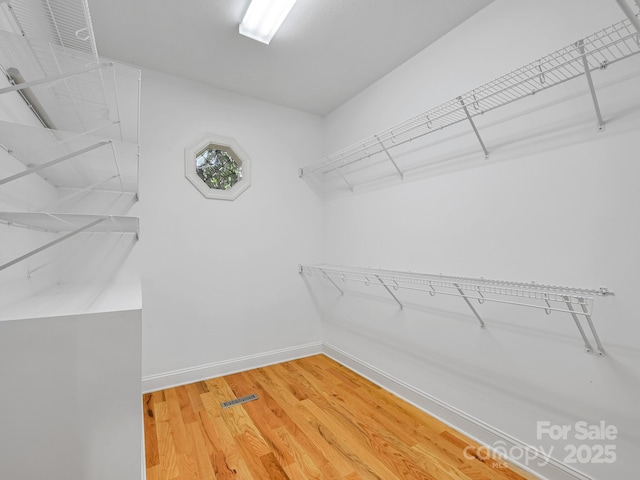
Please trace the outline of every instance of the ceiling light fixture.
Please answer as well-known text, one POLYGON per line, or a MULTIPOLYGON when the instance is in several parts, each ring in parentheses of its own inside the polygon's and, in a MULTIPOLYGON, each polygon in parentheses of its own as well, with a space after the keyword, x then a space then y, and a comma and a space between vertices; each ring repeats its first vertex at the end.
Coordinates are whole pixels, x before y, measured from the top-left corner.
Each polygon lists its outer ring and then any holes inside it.
POLYGON ((239 27, 239 33, 268 45, 296 2, 296 0, 252 0, 239 27))

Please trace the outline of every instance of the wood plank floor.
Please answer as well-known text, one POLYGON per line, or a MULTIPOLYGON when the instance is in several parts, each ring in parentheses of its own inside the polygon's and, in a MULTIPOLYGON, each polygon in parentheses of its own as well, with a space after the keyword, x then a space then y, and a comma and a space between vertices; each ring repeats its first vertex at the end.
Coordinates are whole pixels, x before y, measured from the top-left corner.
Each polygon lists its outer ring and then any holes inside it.
POLYGON ((519 480, 536 478, 515 468, 489 458, 465 458, 464 447, 478 445, 440 422, 323 355, 306 358, 143 395, 147 480, 213 480, 358 479, 497 480, 519 480), (221 402, 256 393, 260 399, 222 409, 221 402))

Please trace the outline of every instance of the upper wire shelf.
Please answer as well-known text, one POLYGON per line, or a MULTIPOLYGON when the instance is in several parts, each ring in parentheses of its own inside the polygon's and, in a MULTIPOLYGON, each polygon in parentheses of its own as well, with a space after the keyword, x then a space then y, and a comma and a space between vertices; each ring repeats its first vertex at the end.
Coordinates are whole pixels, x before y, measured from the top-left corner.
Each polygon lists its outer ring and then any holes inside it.
POLYGON ((352 191, 354 187, 345 176, 344 168, 363 161, 384 159, 390 161, 394 170, 403 178, 403 171, 391 154, 395 148, 434 132, 465 121, 469 121, 486 156, 490 153, 482 140, 472 118, 584 75, 587 76, 595 104, 601 130, 605 126, 600 115, 591 79, 591 71, 606 68, 610 65, 640 52, 639 34, 629 18, 613 25, 457 97, 383 131, 366 138, 301 169, 300 176, 314 175, 322 180, 331 172, 336 172, 352 191))
POLYGON ((491 302, 521 306, 544 310, 548 314, 555 312, 567 313, 571 315, 585 344, 585 351, 591 354, 594 350, 578 317, 584 318, 596 344, 596 350, 599 356, 606 356, 591 317, 594 298, 614 294, 606 288, 592 289, 489 279, 365 268, 324 265, 300 265, 299 272, 310 276, 315 275, 326 279, 343 295, 343 291, 339 286, 341 282, 353 282, 369 285, 380 285, 391 295, 400 308, 404 310, 404 305, 394 292, 402 289, 426 292, 433 296, 440 295, 462 297, 484 329, 485 324, 478 312, 470 301, 476 301, 480 304, 491 302))
POLYGON ((0 86, 0 95, 20 95, 45 129, 36 129, 21 124, 20 118, 12 118, 13 122, 0 122, 0 146, 23 163, 28 170, 0 180, 0 185, 28 173, 36 172, 56 187, 127 192, 138 193, 138 176, 140 149, 140 70, 111 62, 101 62, 98 55, 86 0, 12 0, 0 3, 0 67, 9 81, 6 87, 0 86))
POLYGON ((139 145, 140 70, 111 62, 102 61, 98 55, 88 7, 86 0, 12 0, 8 2, 0 2, 0 22, 4 27, 0 32, 0 66, 10 83, 10 87, 0 88, 0 95, 17 90, 46 128, 83 133, 93 133, 139 145))
MULTIPOLYGON (((20 179, 35 173, 57 188, 74 190, 56 198, 53 204, 58 205, 86 192, 103 191, 138 194, 140 147, 140 99, 141 77, 140 70, 111 62, 103 62, 98 55, 87 0, 0 0, 0 70, 6 79, 0 77, 0 98, 14 97, 7 100, 6 116, 13 122, 0 122, 0 148, 18 162, 7 162, 8 177, 0 178, 0 186, 10 183, 15 186, 14 191, 21 191, 20 179), (22 100, 44 128, 33 128, 34 120, 23 107, 14 109, 22 100)), ((83 232, 132 233, 138 238, 138 218, 122 216, 57 213, 40 213, 51 205, 45 205, 33 212, 0 212, 0 223, 59 234, 56 238, 1 265, 3 270, 83 232)))
POLYGON ((87 53, 33 39, 0 30, 0 64, 6 77, 10 80, 10 85, 0 89, 0 94, 7 94, 17 90, 45 127, 81 133, 96 134, 138 144, 139 140, 139 92, 140 70, 112 62, 100 62, 87 53))
POLYGON ((9 12, 21 34, 31 39, 40 39, 46 42, 79 52, 83 52, 93 57, 95 62, 99 60, 87 0, 11 0, 6 4, 9 12))

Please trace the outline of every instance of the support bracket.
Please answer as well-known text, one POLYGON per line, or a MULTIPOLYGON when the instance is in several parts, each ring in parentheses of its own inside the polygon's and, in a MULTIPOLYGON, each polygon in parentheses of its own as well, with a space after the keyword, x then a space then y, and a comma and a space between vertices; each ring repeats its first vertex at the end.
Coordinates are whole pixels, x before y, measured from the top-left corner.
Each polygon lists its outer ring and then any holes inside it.
POLYGON ((579 319, 572 305, 568 296, 562 296, 572 317, 585 344, 585 352, 589 354, 593 354, 593 348, 586 335, 582 326, 579 321, 579 319))
POLYGON ((599 337, 597 333, 588 310, 585 299, 583 298, 579 298, 581 308, 583 312, 588 324, 596 344, 597 350, 597 355, 604 358, 606 354, 599 337))
POLYGON ((581 55, 585 73, 593 102, 598 122, 598 131, 604 131, 605 127, 605 123, 602 117, 596 93, 590 69, 588 61, 585 54, 584 41, 580 39, 576 44, 581 55))
POLYGON ((478 320, 481 328, 485 328, 486 326, 484 322, 480 316, 467 297, 467 296, 461 288, 458 283, 453 283, 453 284, 458 291, 465 302, 469 307, 478 320))
POLYGON ((485 155, 485 159, 488 159, 489 155, 489 152, 486 147, 473 120, 463 99, 462 96, 459 96, 458 99, 463 108, 468 120, 471 125, 474 132, 480 144, 485 155))
POLYGON ((405 310, 403 305, 396 296, 386 284, 380 277, 380 276, 376 274, 375 276, 378 280, 391 296, 398 304, 399 305, 401 310, 405 310))
POLYGON ((395 168, 399 175, 401 180, 405 179, 404 178, 403 172, 401 171, 391 155, 390 154, 385 146, 378 136, 379 135, 374 135, 374 136, 387 156, 388 158, 395 168))
POLYGON ((340 170, 340 166, 336 168, 336 170, 344 182, 348 187, 351 192, 354 192, 354 188, 353 187, 347 180, 340 170))
MULTIPOLYGON (((118 178, 118 175, 114 175, 103 180, 101 180, 89 186, 82 189, 76 191, 68 195, 58 199, 53 205, 59 205, 69 200, 85 193, 90 192, 94 190, 98 187, 114 179, 118 178)), ((49 204, 46 204, 34 209, 33 208, 33 212, 44 212, 49 206, 49 204)))
POLYGON ((40 165, 35 166, 17 174, 5 178, 0 180, 0 186, 22 177, 49 167, 75 157, 82 155, 105 145, 112 144, 111 139, 106 141, 103 141, 69 154, 63 156, 40 165))
POLYGON ((84 226, 74 230, 58 238, 19 257, 0 266, 0 271, 5 269, 28 258, 49 248, 71 237, 91 228, 96 225, 106 220, 106 218, 100 218, 84 226))
POLYGON ((338 286, 334 280, 322 269, 319 269, 322 273, 325 278, 331 282, 335 288, 339 291, 341 295, 344 295, 344 291, 338 287, 338 286))

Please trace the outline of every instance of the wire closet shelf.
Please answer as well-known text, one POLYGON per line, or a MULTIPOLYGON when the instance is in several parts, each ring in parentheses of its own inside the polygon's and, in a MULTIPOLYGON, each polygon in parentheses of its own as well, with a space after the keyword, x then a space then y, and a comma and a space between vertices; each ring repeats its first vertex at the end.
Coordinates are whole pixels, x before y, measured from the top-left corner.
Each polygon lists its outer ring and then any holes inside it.
POLYGON ((591 78, 591 71, 603 69, 617 62, 640 53, 640 37, 631 19, 626 19, 535 61, 392 127, 366 138, 301 169, 299 176, 316 175, 322 182, 330 172, 336 172, 352 192, 353 186, 342 172, 343 168, 362 162, 362 168, 374 161, 381 159, 388 160, 397 174, 403 179, 403 171, 391 154, 395 148, 412 141, 461 122, 469 121, 486 157, 489 151, 482 140, 472 118, 584 75, 587 77, 598 118, 599 129, 604 128, 591 78))
POLYGON ((101 60, 98 54, 87 0, 9 0, 0 3, 0 69, 8 81, 7 86, 0 86, 0 98, 24 102, 44 129, 24 124, 21 118, 12 122, 0 122, 0 149, 23 165, 23 169, 0 179, 0 186, 17 181, 29 175, 37 175, 57 189, 66 190, 56 200, 27 212, 0 212, 0 223, 42 231, 61 234, 57 238, 0 266, 2 270, 80 233, 133 233, 138 239, 138 218, 108 214, 94 215, 59 213, 47 213, 51 208, 88 193, 97 191, 121 195, 130 193, 137 201, 139 188, 141 75, 139 69, 101 60))
POLYGON ((35 0, 12 0, 8 2, 0 2, 0 15, 4 20, 4 29, 0 29, 0 64, 5 75, 9 80, 9 86, 0 89, 2 95, 18 91, 46 128, 79 133, 96 134, 132 143, 139 144, 139 134, 140 70, 131 67, 103 60, 98 56, 87 3, 83 0, 59 0, 55 2, 35 0), (124 89, 130 98, 137 97, 136 109, 127 108, 120 100, 124 89))
MULTIPOLYGON (((41 172, 46 175, 47 181, 58 188, 70 189, 71 193, 66 197, 72 198, 91 190, 99 190, 137 196, 138 187, 136 163, 132 160, 136 158, 137 151, 134 145, 124 142, 109 140, 94 136, 45 129, 0 121, 0 148, 24 165, 24 170, 0 179, 0 186, 17 180, 31 174, 41 172)), ((65 198, 61 196, 58 200, 60 204, 65 198)))
POLYGON ((62 234, 62 235, 28 252, 0 265, 0 271, 12 266, 81 233, 92 233, 96 232, 107 233, 134 234, 137 240, 139 233, 139 219, 135 217, 107 215, 75 214, 61 213, 34 213, 12 212, 0 212, 0 222, 8 225, 48 232, 62 234))
POLYGON ((31 39, 39 38, 49 43, 53 43, 72 50, 86 53, 98 61, 98 54, 87 0, 9 0, 8 5, 12 16, 20 28, 22 34, 31 39))
POLYGON ((596 345, 596 353, 604 358, 605 352, 592 319, 592 309, 595 298, 614 294, 610 290, 604 287, 597 289, 580 288, 479 278, 365 268, 325 265, 300 265, 299 273, 311 276, 319 276, 328 280, 342 296, 344 292, 340 286, 341 282, 354 282, 366 285, 378 285, 384 288, 402 310, 404 305, 395 292, 399 290, 411 290, 425 292, 432 296, 440 295, 461 297, 465 302, 479 322, 481 328, 485 328, 485 323, 472 302, 492 302, 545 310, 546 315, 555 312, 567 313, 572 317, 583 341, 586 353, 593 353, 594 349, 580 320, 584 319, 596 345))

